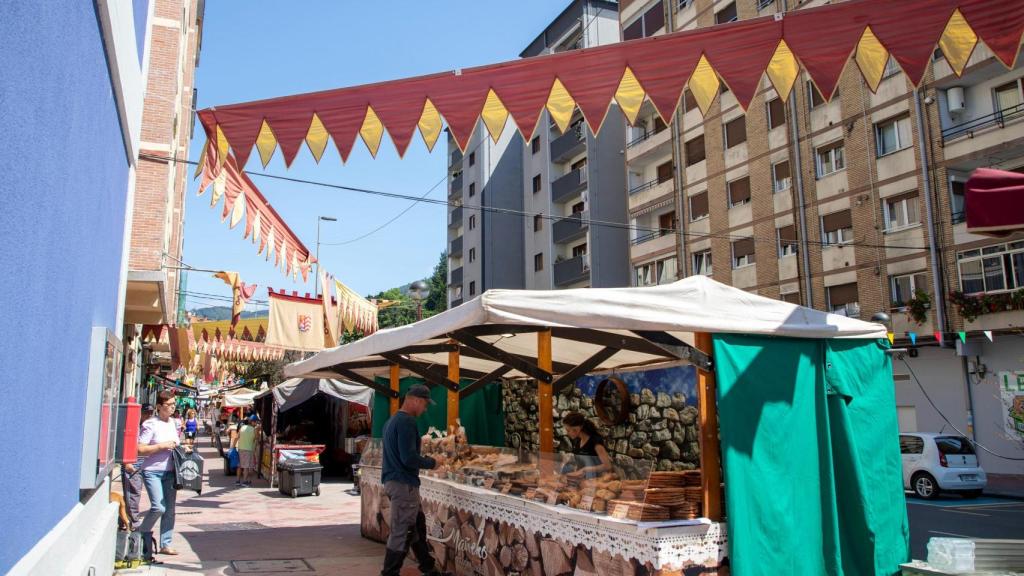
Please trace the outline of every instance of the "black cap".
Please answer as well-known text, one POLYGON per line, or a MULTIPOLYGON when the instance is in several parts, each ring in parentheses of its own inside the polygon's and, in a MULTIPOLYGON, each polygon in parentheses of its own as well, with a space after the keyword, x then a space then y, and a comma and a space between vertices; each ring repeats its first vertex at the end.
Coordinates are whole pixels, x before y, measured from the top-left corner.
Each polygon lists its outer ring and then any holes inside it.
POLYGON ((436 404, 431 398, 430 390, 427 386, 420 384, 415 384, 407 391, 406 395, 409 396, 425 399, 432 405, 436 404))

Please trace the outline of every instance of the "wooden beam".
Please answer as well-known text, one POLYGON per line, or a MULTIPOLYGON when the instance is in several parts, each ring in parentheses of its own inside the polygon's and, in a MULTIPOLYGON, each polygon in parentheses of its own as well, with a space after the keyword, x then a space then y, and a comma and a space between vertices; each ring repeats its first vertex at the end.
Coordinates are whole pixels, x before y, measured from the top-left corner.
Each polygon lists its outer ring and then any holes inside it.
POLYGON ((662 331, 634 331, 634 333, 651 342, 664 350, 668 353, 681 359, 686 360, 698 367, 705 370, 711 370, 712 368, 710 357, 706 351, 703 351, 684 342, 669 333, 662 331))
MULTIPOLYGON (((459 404, 460 396, 458 384, 454 390, 449 389, 447 395, 447 422, 449 431, 458 429, 457 425, 459 417, 459 404)), ((447 378, 454 383, 460 383, 460 364, 459 347, 454 340, 449 343, 455 348, 449 352, 447 378)))
MULTIPOLYGON (((460 352, 463 357, 481 359, 492 361, 495 360, 491 357, 463 345, 460 352)), ((561 374, 573 369, 575 366, 569 363, 552 361, 552 370, 553 374, 561 374)), ((527 363, 536 364, 536 358, 525 355, 508 353, 513 356, 527 363)))
POLYGON ((557 327, 552 329, 552 335, 556 338, 565 339, 641 353, 674 359, 678 359, 664 349, 651 342, 639 337, 583 328, 575 328, 557 327))
POLYGON ((504 351, 496 346, 460 330, 452 333, 452 337, 466 347, 476 351, 498 362, 508 365, 533 378, 550 384, 553 379, 550 352, 550 346, 546 368, 542 368, 515 355, 504 351))
POLYGON ((487 384, 500 378, 513 369, 511 366, 503 365, 498 368, 483 376, 477 379, 473 382, 460 390, 460 399, 463 399, 487 384))
MULTIPOLYGON (((539 451, 550 453, 554 451, 553 434, 553 397, 551 380, 545 381, 538 379, 539 434, 539 451)), ((552 330, 544 330, 537 333, 538 366, 543 370, 551 372, 552 352, 552 330)))
POLYGON ((366 386, 391 398, 398 398, 398 392, 377 383, 373 380, 346 368, 340 368, 336 367, 331 369, 341 376, 352 381, 366 386))
MULTIPOLYGON (((703 515, 713 521, 720 521, 722 516, 721 487, 721 464, 716 385, 714 372, 698 368, 697 373, 701 473, 702 487, 703 515)), ((695 333, 695 343, 700 350, 712 350, 712 339, 710 333, 695 333)))
POLYGON ((576 380, 596 368, 602 363, 617 353, 619 349, 609 347, 605 347, 589 358, 571 370, 562 374, 552 385, 554 395, 558 394, 562 389, 575 383, 576 380))
POLYGON ((389 407, 390 415, 396 414, 399 408, 400 373, 400 366, 397 364, 390 364, 389 376, 390 386, 390 390, 394 391, 394 396, 390 398, 389 407))
POLYGON ((443 386, 451 390, 458 390, 458 384, 447 377, 446 373, 430 365, 410 359, 394 353, 388 352, 386 353, 381 353, 381 356, 416 374, 421 377, 430 384, 443 386))
POLYGON ((446 342, 445 343, 425 344, 412 345, 392 351, 392 353, 409 355, 418 354, 429 354, 450 352, 458 349, 458 343, 446 342))
POLYGON ((345 368, 350 370, 354 370, 366 368, 390 367, 392 363, 386 360, 380 359, 376 360, 368 360, 348 362, 335 365, 324 369, 324 370, 329 371, 335 370, 337 368, 345 368))
POLYGON ((505 325, 489 324, 485 325, 472 326, 461 329, 459 331, 475 336, 487 336, 509 334, 514 334, 535 333, 545 329, 541 326, 521 325, 505 325))

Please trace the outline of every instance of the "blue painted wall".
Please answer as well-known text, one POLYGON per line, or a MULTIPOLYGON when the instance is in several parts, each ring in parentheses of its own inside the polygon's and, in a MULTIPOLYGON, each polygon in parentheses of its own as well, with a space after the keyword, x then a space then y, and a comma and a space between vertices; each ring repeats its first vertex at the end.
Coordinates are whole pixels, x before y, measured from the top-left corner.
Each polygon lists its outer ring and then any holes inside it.
POLYGON ((90 331, 95 324, 115 328, 122 243, 129 170, 94 2, 70 1, 58 2, 0 2, 0 267, 3 277, 0 287, 0 440, 0 573, 5 573, 80 500, 78 489, 90 331))

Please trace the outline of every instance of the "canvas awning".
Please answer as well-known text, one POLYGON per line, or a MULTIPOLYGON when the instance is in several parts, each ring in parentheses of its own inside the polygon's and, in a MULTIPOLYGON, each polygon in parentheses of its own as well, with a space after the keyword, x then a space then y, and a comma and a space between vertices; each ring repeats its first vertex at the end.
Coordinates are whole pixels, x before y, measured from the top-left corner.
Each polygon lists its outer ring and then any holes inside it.
POLYGON ((259 391, 245 390, 246 391, 236 392, 224 395, 223 402, 223 407, 247 407, 252 406, 255 397, 260 393, 259 391))
POLYGON ((285 381, 272 389, 258 394, 253 400, 259 399, 271 394, 279 411, 287 411, 299 405, 320 393, 365 406, 369 406, 373 397, 373 391, 363 386, 353 384, 334 379, 304 378, 296 378, 285 381))
POLYGON ((213 170, 204 179, 209 182, 225 164, 244 167, 255 146, 265 166, 279 146, 289 167, 304 143, 318 162, 332 139, 342 161, 348 159, 358 135, 375 156, 386 130, 401 156, 418 128, 428 148, 433 148, 442 130, 442 116, 459 147, 464 150, 479 119, 496 141, 510 117, 528 142, 545 108, 562 132, 568 128, 575 108, 579 108, 592 131, 598 132, 613 100, 632 123, 647 97, 667 124, 673 120, 684 86, 688 87, 702 112, 706 114, 724 82, 744 109, 749 106, 765 74, 785 101, 804 69, 825 99, 830 98, 852 56, 870 89, 877 89, 891 55, 914 85, 920 84, 937 45, 956 74, 961 74, 978 42, 983 42, 1006 67, 1013 68, 1024 30, 1024 3, 985 0, 852 0, 840 3, 591 48, 380 83, 208 108, 198 113, 207 136, 206 165, 213 170))
MULTIPOLYGON (((386 330, 284 367, 288 377, 343 378, 374 387, 373 377, 388 375, 391 364, 402 365, 404 374, 437 374, 429 368, 447 365, 449 352, 459 350, 461 376, 493 381, 495 371, 506 377, 538 377, 532 360, 538 357, 537 340, 522 335, 552 327, 553 373, 576 378, 587 372, 656 364, 681 359, 692 360, 686 346, 693 343, 693 332, 754 334, 803 338, 886 338, 886 327, 752 294, 698 275, 667 285, 633 288, 596 288, 561 290, 490 290, 463 305, 414 324, 386 330)), ((441 377, 432 382, 448 385, 441 377)))
POLYGON ((967 232, 1000 236, 1024 230, 1024 174, 987 168, 979 168, 972 173, 966 184, 966 210, 967 232))

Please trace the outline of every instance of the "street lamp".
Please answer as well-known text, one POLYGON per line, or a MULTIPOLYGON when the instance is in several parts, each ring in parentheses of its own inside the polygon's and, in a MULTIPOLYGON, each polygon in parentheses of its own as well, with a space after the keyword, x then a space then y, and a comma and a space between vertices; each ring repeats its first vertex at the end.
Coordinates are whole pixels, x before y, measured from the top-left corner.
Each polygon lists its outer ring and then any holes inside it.
POLYGON ((316 260, 315 288, 314 295, 319 295, 319 270, 320 266, 319 257, 320 233, 320 222, 323 221, 336 222, 338 218, 326 216, 319 216, 317 222, 317 229, 316 252, 315 256, 316 260))
POLYGON ((417 303, 417 321, 422 320, 422 301, 426 299, 429 296, 430 292, 429 286, 422 280, 417 280, 410 285, 409 290, 409 295, 417 303))

